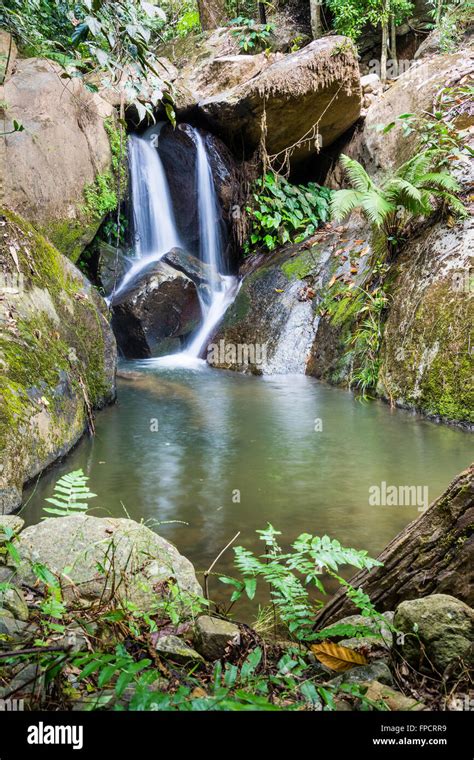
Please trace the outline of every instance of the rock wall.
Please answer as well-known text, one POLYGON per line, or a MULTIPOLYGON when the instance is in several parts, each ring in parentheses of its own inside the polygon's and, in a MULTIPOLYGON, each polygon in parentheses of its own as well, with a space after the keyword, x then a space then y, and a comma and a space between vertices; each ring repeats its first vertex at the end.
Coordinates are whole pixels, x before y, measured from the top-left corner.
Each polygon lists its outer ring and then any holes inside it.
POLYGON ((87 427, 88 409, 99 408, 115 399, 116 341, 109 326, 105 303, 77 268, 30 225, 12 212, 3 210, 0 216, 0 274, 2 279, 0 301, 0 449, 2 453, 0 468, 0 513, 8 512, 20 505, 23 484, 72 448, 87 427))
POLYGON ((103 218, 102 206, 114 189, 110 174, 112 157, 104 119, 113 115, 113 108, 97 94, 88 91, 79 79, 64 79, 62 69, 50 60, 34 58, 23 60, 17 58, 9 68, 9 75, 0 90, 2 124, 5 132, 11 131, 14 119, 25 128, 2 138, 0 148, 2 182, 0 188, 0 205, 11 209, 33 224, 63 253, 75 261, 86 244, 92 240, 103 218), (88 199, 83 195, 87 187, 92 189, 88 199), (101 178, 100 186, 95 186, 97 178, 101 178), (99 199, 102 203, 94 203, 94 199, 99 199))

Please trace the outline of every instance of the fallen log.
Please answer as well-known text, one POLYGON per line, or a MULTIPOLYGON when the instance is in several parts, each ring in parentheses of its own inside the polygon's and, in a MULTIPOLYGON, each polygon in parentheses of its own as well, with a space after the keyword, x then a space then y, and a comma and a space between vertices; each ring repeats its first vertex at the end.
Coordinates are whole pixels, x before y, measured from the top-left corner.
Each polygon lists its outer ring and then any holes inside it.
MULTIPOLYGON (((474 601, 474 465, 471 465, 454 479, 444 493, 430 505, 428 509, 396 536, 377 558, 384 566, 358 572, 349 582, 355 587, 362 587, 380 612, 393 610, 400 602, 437 593, 450 594, 472 606, 474 601)), ((354 614, 357 610, 341 588, 318 614, 315 623, 315 628, 320 629, 346 616, 354 614)))

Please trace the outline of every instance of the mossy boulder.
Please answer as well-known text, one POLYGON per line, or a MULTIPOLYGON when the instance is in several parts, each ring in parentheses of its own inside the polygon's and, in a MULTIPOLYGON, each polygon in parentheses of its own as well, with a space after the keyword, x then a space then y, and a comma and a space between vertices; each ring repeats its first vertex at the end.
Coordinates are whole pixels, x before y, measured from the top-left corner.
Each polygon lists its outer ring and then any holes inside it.
POLYGON ((61 583, 64 597, 67 603, 78 602, 85 605, 114 597, 131 602, 144 611, 150 611, 151 607, 162 598, 176 597, 176 604, 181 600, 183 618, 190 615, 194 597, 203 595, 191 562, 181 555, 174 546, 142 524, 126 518, 99 518, 81 514, 66 517, 49 518, 24 530, 17 541, 17 548, 22 560, 18 570, 19 576, 27 582, 34 582, 33 563, 39 562, 62 577, 61 583), (174 584, 177 588, 178 595, 172 594, 170 588, 174 584))
POLYGON ((394 624, 397 631, 404 634, 403 643, 398 645, 401 657, 418 670, 427 671, 435 670, 441 673, 455 660, 468 658, 470 648, 474 639, 474 610, 463 602, 447 594, 435 594, 423 598, 402 602, 395 611, 394 624))
POLYGON ((17 59, 3 86, 2 101, 3 131, 8 132, 1 140, 0 152, 3 167, 0 205, 8 207, 32 223, 63 253, 75 262, 84 246, 92 240, 106 212, 116 205, 111 143, 104 121, 113 116, 113 108, 96 93, 89 92, 80 79, 63 80, 63 70, 55 63, 37 58, 17 59), (20 122, 25 130, 8 134, 12 128, 13 120, 20 122))
POLYGON ((312 238, 299 244, 287 246, 272 253, 254 254, 247 259, 241 269, 243 282, 235 300, 226 313, 222 325, 214 336, 208 350, 208 361, 214 366, 258 374, 305 373, 326 379, 332 379, 333 366, 339 361, 344 349, 338 329, 326 329, 324 303, 339 286, 353 282, 360 283, 365 276, 366 264, 371 249, 357 224, 336 227, 327 225, 319 229, 312 238), (229 350, 240 345, 249 347, 249 357, 255 356, 258 361, 239 362, 239 357, 245 358, 245 352, 229 350))
POLYGON ((0 294, 0 446, 2 453, 0 468, 0 513, 10 511, 21 503, 22 485, 72 448, 84 432, 91 409, 100 408, 115 399, 116 346, 114 337, 109 325, 105 303, 79 270, 28 223, 10 211, 0 210, 0 274, 2 278, 0 294))
POLYGON ((402 407, 412 408, 437 419, 473 425, 474 421, 474 384, 472 372, 472 348, 470 335, 472 327, 472 269, 470 264, 474 241, 474 219, 470 217, 460 224, 449 226, 441 222, 429 226, 406 247, 398 267, 398 275, 394 285, 389 313, 384 332, 378 390, 379 395, 402 407))

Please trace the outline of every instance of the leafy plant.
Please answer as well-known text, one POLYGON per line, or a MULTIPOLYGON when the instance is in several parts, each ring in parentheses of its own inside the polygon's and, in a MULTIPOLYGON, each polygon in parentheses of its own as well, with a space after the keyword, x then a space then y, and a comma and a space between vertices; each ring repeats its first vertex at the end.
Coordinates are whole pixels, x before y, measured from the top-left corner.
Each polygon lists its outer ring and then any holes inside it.
POLYGON ((64 0, 53 4, 40 0, 6 0, 0 15, 0 24, 12 32, 31 55, 41 55, 57 61, 64 69, 63 78, 80 77, 89 90, 97 91, 98 87, 90 76, 101 72, 100 81, 103 87, 111 88, 122 97, 134 104, 141 121, 147 114, 153 119, 153 109, 162 101, 170 121, 174 122, 175 118, 170 97, 171 85, 166 80, 160 63, 152 48, 152 39, 166 21, 166 15, 160 7, 145 0, 122 0, 118 3, 111 0, 64 0))
POLYGON ((246 211, 250 220, 250 228, 249 237, 245 246, 245 252, 249 253, 253 248, 261 247, 271 252, 278 245, 290 242, 301 242, 315 232, 319 224, 329 220, 329 203, 332 191, 311 182, 307 185, 293 185, 285 179, 269 172, 255 182, 251 205, 247 206, 246 211))
POLYGON ((233 27, 231 34, 235 37, 240 48, 245 52, 251 50, 264 49, 274 29, 273 23, 257 24, 254 19, 239 16, 233 19, 229 24, 233 27))
POLYGON ((87 485, 88 477, 84 475, 82 469, 79 469, 63 476, 58 480, 54 488, 54 495, 45 499, 48 503, 55 505, 52 507, 43 507, 44 513, 60 516, 67 516, 79 512, 86 512, 88 508, 88 502, 91 498, 95 498, 96 494, 92 493, 87 485))
POLYGON ((355 210, 360 210, 371 226, 374 233, 391 258, 395 255, 408 222, 431 214, 440 202, 458 215, 466 215, 466 209, 457 196, 461 186, 447 170, 438 170, 437 166, 441 154, 437 149, 422 151, 403 164, 383 181, 380 186, 375 183, 359 162, 345 155, 341 155, 341 161, 353 189, 336 190, 331 199, 331 215, 337 221, 344 219, 355 210))
POLYGON ((324 595, 325 591, 321 578, 324 573, 328 573, 342 582, 337 573, 341 566, 348 565, 361 569, 369 569, 381 564, 376 560, 369 557, 366 552, 344 547, 336 540, 332 540, 327 536, 319 537, 304 533, 299 536, 291 546, 291 553, 283 553, 276 537, 282 534, 269 524, 266 529, 256 531, 265 543, 265 552, 257 557, 253 552, 243 547, 235 547, 235 564, 241 575, 242 580, 224 576, 220 578, 222 582, 233 587, 231 603, 235 602, 245 593, 249 599, 254 599, 258 580, 263 579, 269 587, 271 601, 278 618, 288 627, 288 631, 300 640, 310 641, 318 637, 313 630, 315 612, 323 603, 311 600, 308 588, 312 587, 324 595))

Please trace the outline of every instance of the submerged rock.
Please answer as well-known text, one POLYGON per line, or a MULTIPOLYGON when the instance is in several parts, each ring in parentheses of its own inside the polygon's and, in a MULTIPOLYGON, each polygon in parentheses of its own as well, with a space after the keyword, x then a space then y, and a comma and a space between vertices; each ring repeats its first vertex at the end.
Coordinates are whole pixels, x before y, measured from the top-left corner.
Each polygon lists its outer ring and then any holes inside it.
POLYGON ((176 604, 182 604, 183 616, 189 615, 189 605, 193 596, 202 594, 192 565, 173 545, 143 525, 129 519, 117 518, 100 518, 83 515, 74 515, 66 517, 49 518, 36 525, 26 528, 19 537, 17 545, 22 561, 19 567, 19 576, 28 583, 34 582, 33 563, 38 562, 45 565, 53 572, 63 576, 61 581, 65 599, 70 602, 76 599, 83 603, 109 599, 115 594, 118 599, 127 599, 141 609, 149 611, 154 604, 167 597, 170 585, 175 584, 179 592, 176 604))
POLYGON ((405 634, 403 642, 399 647, 400 656, 418 670, 427 671, 435 670, 441 674, 455 659, 467 659, 474 637, 474 610, 462 601, 446 594, 434 594, 423 598, 402 602, 395 611, 394 624, 397 630, 405 634))
POLYGON ((6 104, 3 119, 3 131, 10 132, 14 119, 23 125, 24 131, 2 136, 1 152, 4 165, 15 169, 3 173, 0 194, 0 203, 21 215, 43 232, 48 239, 64 254, 75 261, 86 244, 92 240, 103 218, 98 209, 87 205, 83 192, 88 185, 92 186, 97 176, 110 172, 112 159, 108 136, 104 124, 104 118, 113 116, 113 108, 97 94, 89 91, 80 78, 71 78, 65 87, 62 67, 50 60, 31 58, 25 60, 16 59, 13 71, 4 83, 2 101, 6 104))
POLYGON ((113 318, 112 323, 119 349, 126 358, 143 358, 168 354, 179 350, 185 337, 189 335, 198 325, 201 317, 201 310, 197 288, 193 281, 183 273, 161 261, 154 264, 122 293, 118 294, 113 301, 113 318))
POLYGON ((20 504, 23 484, 72 448, 87 428, 89 410, 103 406, 115 399, 116 344, 109 322, 105 303, 81 272, 20 217, 4 210, 0 214, 0 268, 5 279, 0 307, 1 336, 0 341, 0 447, 2 453, 0 468, 0 513, 11 511, 20 504))

